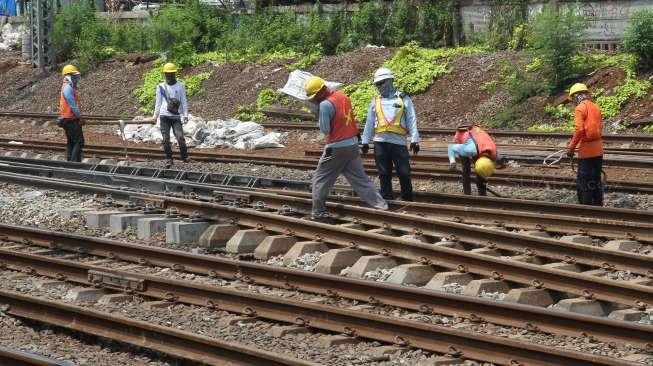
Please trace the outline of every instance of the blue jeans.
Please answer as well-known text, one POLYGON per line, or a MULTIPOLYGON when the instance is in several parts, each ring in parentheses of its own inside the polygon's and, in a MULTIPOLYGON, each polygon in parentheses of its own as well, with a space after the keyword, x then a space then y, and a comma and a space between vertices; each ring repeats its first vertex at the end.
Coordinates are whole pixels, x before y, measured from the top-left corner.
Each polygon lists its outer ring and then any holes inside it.
POLYGON ((577 195, 579 204, 603 206, 603 188, 601 176, 602 174, 602 164, 603 156, 583 159, 579 159, 577 175, 577 195))
POLYGON ((185 162, 188 158, 187 147, 183 132, 183 127, 180 118, 173 118, 165 116, 160 116, 160 127, 163 140, 163 144, 166 160, 172 160, 172 150, 170 138, 170 129, 172 128, 175 137, 179 145, 181 158, 185 162))
POLYGON ((392 170, 394 165, 400 184, 402 201, 413 201, 413 191, 411 179, 411 171, 409 161, 409 153, 406 145, 401 145, 384 142, 374 142, 374 154, 380 182, 380 192, 382 197, 387 200, 394 199, 392 184, 392 170))

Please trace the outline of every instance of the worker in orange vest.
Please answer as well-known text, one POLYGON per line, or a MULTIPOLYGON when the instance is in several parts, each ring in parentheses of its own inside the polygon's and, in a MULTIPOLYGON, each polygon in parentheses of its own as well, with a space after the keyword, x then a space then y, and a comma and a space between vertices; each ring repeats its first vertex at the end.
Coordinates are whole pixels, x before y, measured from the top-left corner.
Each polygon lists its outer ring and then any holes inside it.
POLYGON ((84 139, 82 127, 84 123, 81 113, 80 99, 78 89, 78 85, 80 73, 77 67, 73 65, 66 65, 62 70, 62 75, 64 78, 60 93, 60 112, 57 124, 64 129, 67 140, 67 161, 81 162, 84 143, 84 139))
POLYGON ((602 130, 602 114, 599 108, 592 100, 590 92, 585 84, 577 83, 570 88, 568 99, 575 104, 575 129, 568 148, 567 156, 572 160, 577 144, 579 147, 578 151, 577 190, 578 202, 581 204, 603 206, 603 186, 601 178, 603 155, 602 130))
POLYGON ((494 163, 497 159, 497 151, 496 144, 490 135, 484 129, 477 125, 471 124, 458 125, 454 138, 455 144, 448 144, 448 156, 450 164, 450 171, 456 172, 456 158, 460 158, 462 163, 463 192, 467 195, 471 195, 471 162, 475 159, 474 169, 477 175, 476 179, 478 194, 484 197, 487 193, 487 178, 493 174, 495 169, 494 163))
POLYGON ((369 205, 377 209, 387 210, 388 206, 385 200, 381 196, 364 170, 358 147, 358 127, 349 97, 344 93, 330 89, 322 78, 312 76, 306 80, 304 87, 308 100, 318 105, 319 125, 320 130, 326 135, 326 143, 325 148, 312 179, 312 219, 322 221, 328 220, 329 215, 326 209, 326 199, 339 175, 343 174, 359 197, 369 205))

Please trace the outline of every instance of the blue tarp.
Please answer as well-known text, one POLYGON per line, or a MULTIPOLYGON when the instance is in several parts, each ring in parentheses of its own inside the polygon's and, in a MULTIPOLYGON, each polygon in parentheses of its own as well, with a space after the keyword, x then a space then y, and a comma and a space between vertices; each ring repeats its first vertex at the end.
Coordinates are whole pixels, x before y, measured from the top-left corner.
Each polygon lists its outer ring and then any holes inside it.
POLYGON ((0 15, 5 16, 15 16, 17 15, 16 10, 16 1, 14 0, 0 0, 0 15))

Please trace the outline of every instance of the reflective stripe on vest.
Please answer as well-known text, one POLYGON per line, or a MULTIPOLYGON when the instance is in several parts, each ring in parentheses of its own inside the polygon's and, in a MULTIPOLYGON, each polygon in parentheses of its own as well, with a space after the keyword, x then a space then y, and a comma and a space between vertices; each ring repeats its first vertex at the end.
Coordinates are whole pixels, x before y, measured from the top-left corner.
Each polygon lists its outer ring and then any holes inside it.
POLYGON ((401 126, 401 119, 403 115, 404 107, 404 102, 402 97, 398 97, 400 107, 392 121, 388 121, 384 113, 382 108, 381 97, 377 96, 375 99, 375 112, 376 116, 375 133, 378 134, 389 133, 393 133, 401 135, 407 135, 407 130, 401 126))
MULTIPOLYGON (((67 119, 76 119, 78 118, 75 114, 67 101, 64 96, 64 89, 69 82, 65 81, 62 86, 60 94, 60 117, 67 119)), ((77 90, 73 88, 74 98, 78 108, 81 110, 80 100, 79 95, 77 90)))

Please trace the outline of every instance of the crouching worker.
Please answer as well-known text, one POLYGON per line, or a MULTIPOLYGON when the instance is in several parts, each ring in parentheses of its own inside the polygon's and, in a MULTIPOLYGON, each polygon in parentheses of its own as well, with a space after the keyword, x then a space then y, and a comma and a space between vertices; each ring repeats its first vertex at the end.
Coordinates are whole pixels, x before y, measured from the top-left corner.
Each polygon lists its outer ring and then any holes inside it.
POLYGON ((310 101, 318 105, 319 125, 320 130, 326 135, 326 144, 324 150, 312 179, 312 220, 323 220, 329 217, 326 207, 326 199, 339 175, 343 174, 359 197, 369 205, 382 210, 387 210, 388 206, 366 174, 364 170, 358 147, 358 129, 351 103, 349 97, 340 91, 334 91, 327 87, 324 80, 315 75, 306 80, 304 87, 307 96, 310 101))
POLYGON ((471 195, 471 163, 475 160, 474 169, 477 175, 476 179, 478 194, 482 196, 487 195, 487 182, 486 178, 490 177, 494 172, 495 167, 494 163, 497 158, 497 151, 495 142, 489 134, 479 126, 475 125, 462 125, 458 127, 454 138, 455 144, 448 144, 448 156, 450 164, 450 171, 456 171, 456 158, 461 158, 462 170, 463 192, 467 195, 471 195))

